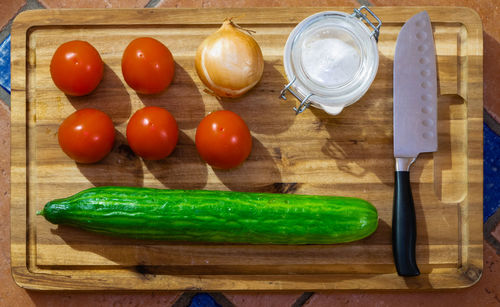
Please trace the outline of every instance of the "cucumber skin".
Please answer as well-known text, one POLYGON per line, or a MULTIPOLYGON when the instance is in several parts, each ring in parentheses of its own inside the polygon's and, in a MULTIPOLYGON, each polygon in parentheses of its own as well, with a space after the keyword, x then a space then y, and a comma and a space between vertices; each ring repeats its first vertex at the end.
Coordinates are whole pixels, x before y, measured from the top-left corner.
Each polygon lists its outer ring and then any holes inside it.
POLYGON ((69 197, 48 202, 40 213, 51 223, 71 226, 98 233, 140 239, 204 242, 264 244, 329 244, 349 242, 367 237, 378 228, 378 214, 376 208, 368 202, 359 198, 324 196, 197 190, 173 190, 131 187, 93 187, 69 197))

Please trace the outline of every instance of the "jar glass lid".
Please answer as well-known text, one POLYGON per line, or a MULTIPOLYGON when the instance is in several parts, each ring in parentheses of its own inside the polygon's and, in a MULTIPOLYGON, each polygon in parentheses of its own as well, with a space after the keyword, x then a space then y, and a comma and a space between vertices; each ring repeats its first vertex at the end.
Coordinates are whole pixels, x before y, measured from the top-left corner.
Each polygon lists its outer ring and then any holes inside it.
POLYGON ((335 14, 324 18, 318 19, 297 35, 291 50, 291 66, 293 73, 309 87, 316 90, 315 93, 329 95, 327 94, 345 85, 353 80, 359 72, 361 66, 363 54, 362 43, 350 27, 346 26, 346 18, 335 14))
POLYGON ((303 20, 291 33, 285 46, 284 57, 285 72, 291 84, 289 84, 296 92, 296 97, 301 100, 307 97, 313 105, 321 107, 336 107, 341 109, 345 106, 353 103, 363 96, 375 78, 378 67, 378 59, 377 37, 356 14, 350 15, 342 12, 328 11, 315 14, 303 20))
POLYGON ((296 74, 304 74, 306 78, 318 87, 327 89, 340 87, 346 84, 355 78, 361 67, 361 59, 363 51, 357 38, 347 29, 339 27, 333 28, 326 25, 316 25, 303 33, 300 37, 299 47, 293 49, 293 56, 298 58, 293 60, 294 66, 293 68, 296 74))

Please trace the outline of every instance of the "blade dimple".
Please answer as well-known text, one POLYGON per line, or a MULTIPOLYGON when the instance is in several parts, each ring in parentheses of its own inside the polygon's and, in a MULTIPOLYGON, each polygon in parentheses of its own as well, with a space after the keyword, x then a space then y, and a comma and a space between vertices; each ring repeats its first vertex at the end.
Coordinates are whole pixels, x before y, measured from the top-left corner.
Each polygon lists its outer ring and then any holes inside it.
POLYGON ((394 156, 399 157, 415 157, 422 152, 431 152, 437 150, 437 81, 435 47, 430 19, 425 11, 412 17, 403 27, 397 38, 394 66, 394 156))

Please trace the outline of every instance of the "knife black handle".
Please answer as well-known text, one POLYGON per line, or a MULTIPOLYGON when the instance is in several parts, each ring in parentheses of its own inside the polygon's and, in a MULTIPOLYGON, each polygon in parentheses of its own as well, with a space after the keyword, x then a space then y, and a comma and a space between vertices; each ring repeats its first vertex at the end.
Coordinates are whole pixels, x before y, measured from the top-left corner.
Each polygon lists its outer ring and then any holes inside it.
POLYGON ((416 220, 414 204, 411 189, 409 171, 395 171, 395 178, 394 197, 393 208, 392 231, 392 241, 394 260, 398 275, 403 276, 418 276, 420 272, 417 266, 416 261, 415 249, 416 243, 416 220))

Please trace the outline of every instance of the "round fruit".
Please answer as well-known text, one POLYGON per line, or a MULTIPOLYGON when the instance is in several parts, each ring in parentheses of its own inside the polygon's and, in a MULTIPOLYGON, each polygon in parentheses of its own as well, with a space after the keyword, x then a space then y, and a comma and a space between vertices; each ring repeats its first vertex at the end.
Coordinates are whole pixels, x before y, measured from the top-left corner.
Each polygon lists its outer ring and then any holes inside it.
POLYGON ((51 76, 55 84, 60 90, 69 95, 76 96, 82 96, 88 94, 94 90, 102 79, 103 73, 103 62, 97 50, 90 44, 84 41, 75 40, 67 42, 59 46, 52 57, 50 65, 50 70, 51 76))
POLYGON ((115 130, 112 121, 108 115, 103 112, 96 109, 86 108, 77 111, 72 114, 63 121, 58 130, 58 138, 59 144, 63 151, 71 158, 77 162, 84 163, 94 163, 104 158, 112 149, 115 137, 115 130))
POLYGON ((200 123, 196 131, 195 141, 196 147, 202 159, 215 168, 228 169, 238 166, 247 159, 251 151, 252 145, 252 138, 249 130, 246 124, 240 116, 231 111, 226 110, 222 110, 208 114, 200 123))
POLYGON ((165 109, 160 107, 150 106, 136 111, 130 119, 126 131, 128 143, 132 150, 138 155, 147 160, 158 160, 167 157, 174 149, 178 140, 178 126, 175 118, 165 109))
POLYGON ((174 62, 173 57, 170 51, 167 47, 157 40, 149 37, 142 37, 134 40, 128 45, 123 54, 122 59, 122 73, 127 84, 136 91, 143 94, 153 94, 158 93, 166 89, 172 81, 174 74, 174 62))

